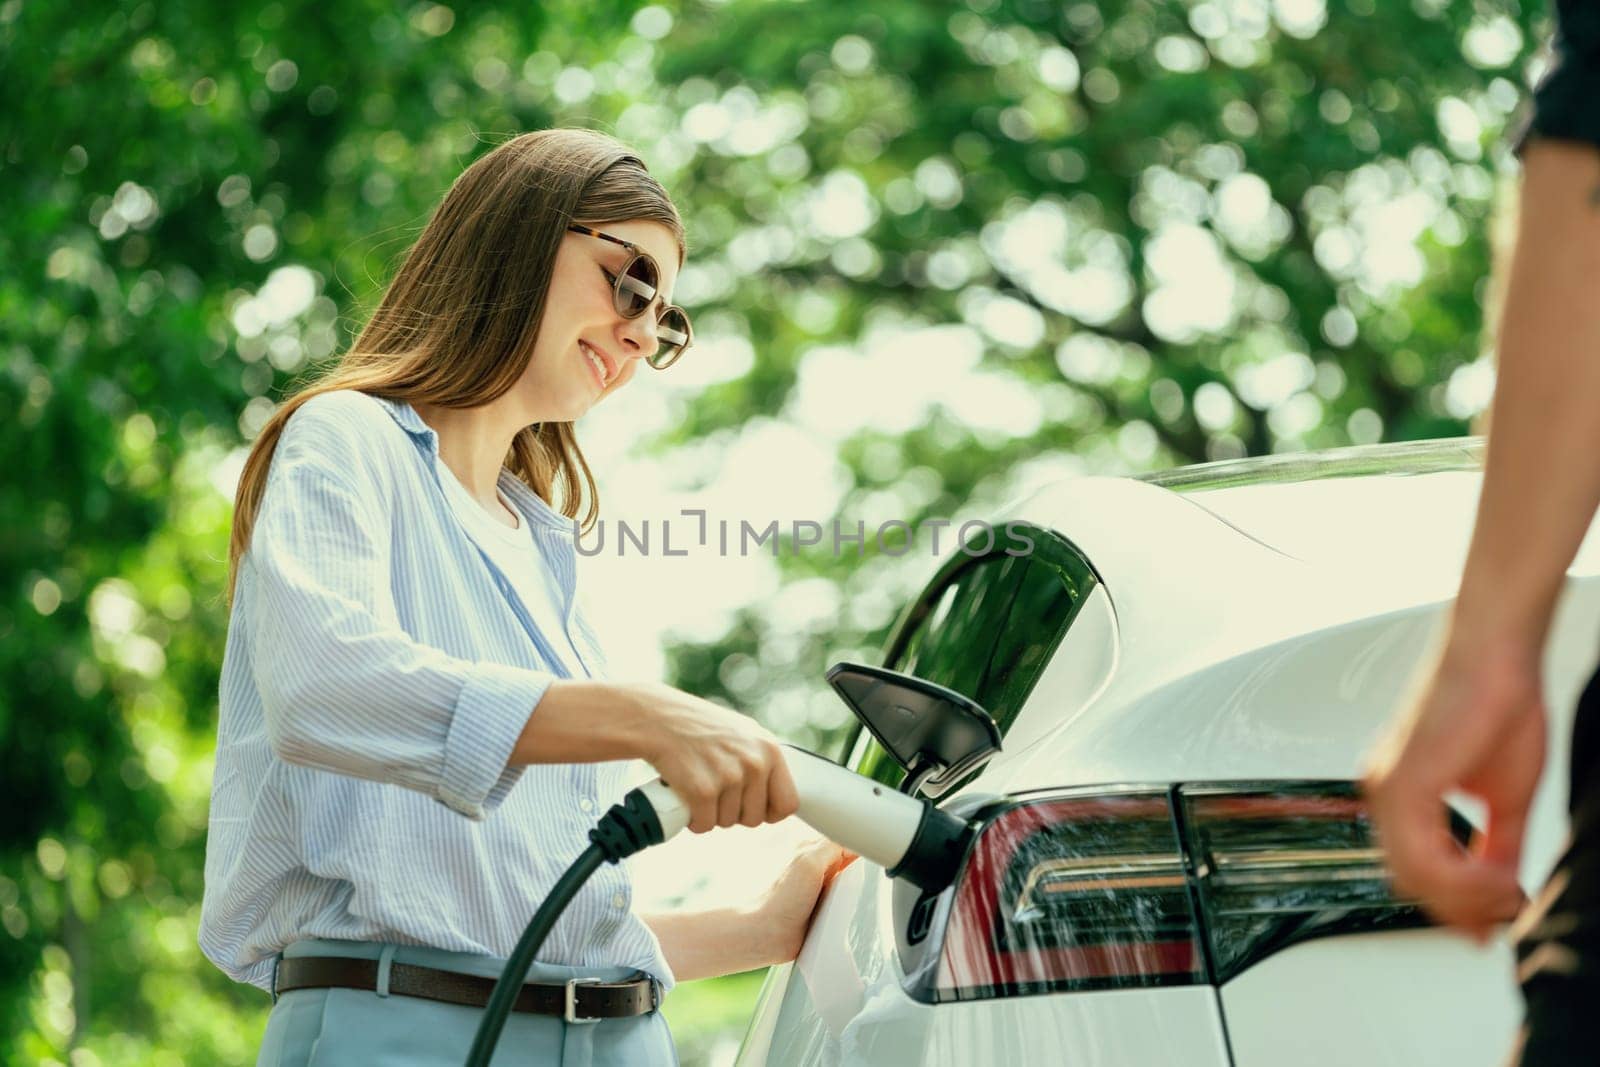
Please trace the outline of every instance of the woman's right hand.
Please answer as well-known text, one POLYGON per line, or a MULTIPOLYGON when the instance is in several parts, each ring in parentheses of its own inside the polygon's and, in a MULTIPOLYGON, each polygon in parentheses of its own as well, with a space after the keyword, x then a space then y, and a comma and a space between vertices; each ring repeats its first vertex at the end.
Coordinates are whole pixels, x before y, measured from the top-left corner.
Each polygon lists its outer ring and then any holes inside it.
POLYGON ((689 830, 697 833, 738 824, 753 826, 784 819, 798 809, 798 794, 777 738, 751 718, 664 684, 646 683, 626 687, 639 727, 639 752, 690 810, 689 830))

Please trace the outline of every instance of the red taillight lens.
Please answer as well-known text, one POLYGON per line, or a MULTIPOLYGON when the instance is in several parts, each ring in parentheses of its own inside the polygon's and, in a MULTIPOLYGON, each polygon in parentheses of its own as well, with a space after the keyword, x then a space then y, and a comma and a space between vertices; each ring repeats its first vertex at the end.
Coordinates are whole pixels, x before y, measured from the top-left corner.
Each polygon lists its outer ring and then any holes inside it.
POLYGON ((1008 808, 987 824, 973 848, 953 898, 935 982, 938 999, 962 999, 1051 990, 1194 983, 1204 980, 1204 966, 1183 858, 1166 793, 1133 794, 1040 800, 1008 808))
MULTIPOLYGON (((910 905, 900 937, 909 993, 930 1002, 1064 991, 1225 982, 1256 961, 1289 945, 1319 936, 1426 925, 1419 910, 1391 894, 1362 799, 1350 782, 1223 784, 1048 797, 991 808, 953 888, 910 905)), ((1470 828, 1458 820, 1457 835, 1464 840, 1470 828)))

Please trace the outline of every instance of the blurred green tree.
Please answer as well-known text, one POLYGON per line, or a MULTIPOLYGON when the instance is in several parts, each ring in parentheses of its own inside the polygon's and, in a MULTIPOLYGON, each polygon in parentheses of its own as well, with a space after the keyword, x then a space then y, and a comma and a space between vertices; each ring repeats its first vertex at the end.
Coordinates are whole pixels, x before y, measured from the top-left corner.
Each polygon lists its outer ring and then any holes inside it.
MULTIPOLYGON (((655 68, 669 100, 650 106, 649 117, 682 116, 667 138, 693 142, 693 161, 676 187, 700 244, 682 285, 704 318, 759 341, 755 368, 681 413, 672 440, 682 443, 732 429, 755 413, 793 413, 793 386, 833 343, 871 354, 898 332, 931 361, 955 341, 981 352, 979 367, 1024 388, 988 394, 1011 418, 973 421, 973 403, 952 386, 908 432, 880 432, 868 417, 840 442, 850 484, 837 513, 855 519, 889 493, 908 522, 985 509, 1061 473, 1113 473, 1267 452, 1463 434, 1488 400, 1493 357, 1480 333, 1492 258, 1491 218, 1503 177, 1515 171, 1505 136, 1542 62, 1543 6, 1503 3, 1250 0, 1231 2, 976 0, 951 8, 890 0, 866 11, 812 4, 779 35, 762 31, 780 5, 754 2, 685 7, 655 68)), ((785 562, 786 574, 822 577, 841 589, 840 610, 801 637, 763 604, 744 611, 722 639, 675 650, 679 683, 736 703, 787 706, 784 728, 827 745, 836 702, 815 684, 827 662, 878 647, 903 597, 928 576, 925 561, 813 553, 785 562), (728 662, 760 664, 760 670, 728 672, 728 662)))
MULTIPOLYGON (((754 350, 750 365, 678 404, 654 448, 733 447, 753 416, 793 419, 808 372, 900 344, 909 378, 921 359, 972 359, 988 390, 981 421, 967 396, 939 395, 906 426, 858 419, 835 434, 848 483, 838 514, 856 515, 887 499, 908 522, 988 506, 1046 473, 1128 470, 1283 449, 1460 433, 1484 401, 1491 372, 1478 336, 1490 259, 1487 219, 1508 155, 1499 139, 1523 91, 1543 10, 1512 1, 1374 0, 971 0, 965 5, 727 0, 666 6, 564 2, 490 10, 352 0, 217 5, 146 2, 84 7, 8 0, 0 4, 0 203, 0 439, 9 473, 0 487, 0 775, 10 813, 0 826, 0 1031, 8 1063, 248 1063, 264 1005, 214 972, 195 949, 230 496, 239 453, 289 383, 347 344, 400 252, 463 164, 507 133, 554 124, 599 125, 636 144, 684 207, 694 249, 679 290, 712 347, 754 350)), ((822 581, 840 608, 799 632, 756 604, 719 639, 673 650, 677 683, 736 704, 763 703, 800 740, 820 721, 816 680, 828 659, 873 647, 925 563, 785 554, 787 577, 822 581)))

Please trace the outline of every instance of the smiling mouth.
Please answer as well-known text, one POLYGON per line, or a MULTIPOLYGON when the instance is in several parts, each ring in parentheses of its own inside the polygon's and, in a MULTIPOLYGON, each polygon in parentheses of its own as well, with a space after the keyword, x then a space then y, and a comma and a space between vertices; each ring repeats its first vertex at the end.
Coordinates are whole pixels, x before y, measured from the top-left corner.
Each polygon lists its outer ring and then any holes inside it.
POLYGON ((607 365, 604 359, 584 342, 580 341, 579 346, 591 368, 594 372, 602 388, 606 388, 611 376, 608 372, 607 365))

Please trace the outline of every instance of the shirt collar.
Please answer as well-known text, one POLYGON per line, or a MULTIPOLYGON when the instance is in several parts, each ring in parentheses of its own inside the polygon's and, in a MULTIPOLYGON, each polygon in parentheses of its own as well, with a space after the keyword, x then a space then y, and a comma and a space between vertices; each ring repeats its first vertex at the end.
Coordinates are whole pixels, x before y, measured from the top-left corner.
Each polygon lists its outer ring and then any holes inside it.
MULTIPOLYGON (((500 487, 519 507, 519 511, 527 518, 542 525, 570 533, 574 531, 577 523, 558 512, 515 476, 503 470, 499 482, 500 487)), ((428 426, 412 406, 406 401, 384 397, 376 397, 400 426, 417 441, 432 460, 439 461, 437 433, 428 426)))
POLYGON ((407 401, 379 396, 378 400, 401 427, 420 442, 433 457, 438 457, 437 433, 425 423, 412 406, 407 401))

